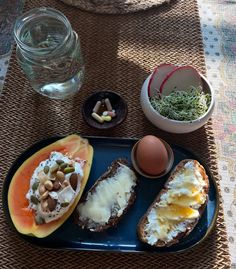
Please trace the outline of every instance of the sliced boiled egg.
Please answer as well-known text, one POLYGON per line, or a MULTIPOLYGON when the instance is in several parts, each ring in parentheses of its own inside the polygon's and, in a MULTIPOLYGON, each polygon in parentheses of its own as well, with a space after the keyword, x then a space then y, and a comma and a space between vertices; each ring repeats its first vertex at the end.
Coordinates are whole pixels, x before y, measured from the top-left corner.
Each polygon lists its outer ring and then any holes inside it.
POLYGON ((173 203, 177 205, 186 207, 191 206, 200 205, 204 203, 206 201, 201 193, 197 193, 193 196, 183 195, 179 195, 176 193, 172 193, 168 198, 168 203, 173 203))
POLYGON ((196 210, 190 207, 185 207, 174 204, 172 205, 167 206, 169 207, 159 207, 157 210, 157 216, 164 219, 173 220, 190 219, 194 219, 200 216, 198 210, 196 210))

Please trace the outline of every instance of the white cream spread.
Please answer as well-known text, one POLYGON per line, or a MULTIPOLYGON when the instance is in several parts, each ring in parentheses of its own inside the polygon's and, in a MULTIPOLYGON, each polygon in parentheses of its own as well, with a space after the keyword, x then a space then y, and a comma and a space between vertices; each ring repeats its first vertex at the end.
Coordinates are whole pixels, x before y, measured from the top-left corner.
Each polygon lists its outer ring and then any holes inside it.
POLYGON ((160 200, 150 211, 147 217, 147 223, 144 229, 145 231, 147 240, 149 244, 154 245, 159 239, 167 243, 173 240, 180 232, 185 232, 189 225, 199 217, 199 213, 198 209, 205 203, 207 196, 203 191, 206 184, 199 170, 194 167, 194 161, 189 161, 184 166, 167 185, 168 190, 161 195, 160 200))
MULTIPOLYGON (((65 174, 65 180, 68 184, 68 186, 58 191, 58 192, 54 191, 50 191, 49 194, 53 199, 57 200, 56 208, 52 211, 47 210, 43 210, 40 201, 38 204, 32 203, 31 198, 32 194, 35 197, 40 200, 39 187, 35 190, 32 189, 33 184, 40 181, 40 175, 45 175, 43 171, 44 167, 47 166, 51 167, 56 164, 56 160, 61 160, 67 163, 73 161, 67 156, 55 151, 51 153, 49 159, 43 160, 35 170, 30 181, 30 188, 26 196, 29 201, 29 208, 35 210, 36 217, 41 217, 46 223, 50 222, 59 218, 65 213, 73 202, 77 194, 79 193, 80 189, 81 182, 79 180, 75 192, 69 183, 69 179, 72 173, 65 174), (60 206, 63 203, 69 203, 69 205, 65 207, 60 206)), ((77 173, 82 179, 83 175, 83 170, 80 163, 75 161, 74 164, 74 173, 77 173)))
POLYGON ((86 220, 92 223, 102 225, 107 223, 112 215, 113 214, 118 217, 122 215, 125 208, 126 208, 130 198, 132 189, 136 186, 136 177, 134 172, 128 167, 122 164, 121 163, 114 176, 101 181, 96 187, 95 191, 88 194, 87 199, 84 203, 79 204, 77 208, 81 221, 86 220))

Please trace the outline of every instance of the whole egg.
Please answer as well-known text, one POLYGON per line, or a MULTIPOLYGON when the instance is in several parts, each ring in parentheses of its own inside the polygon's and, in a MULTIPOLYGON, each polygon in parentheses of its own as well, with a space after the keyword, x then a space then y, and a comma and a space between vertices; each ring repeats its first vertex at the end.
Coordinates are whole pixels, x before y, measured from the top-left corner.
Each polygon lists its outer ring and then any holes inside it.
POLYGON ((136 155, 136 160, 139 167, 141 169, 146 173, 150 175, 157 175, 163 172, 167 168, 168 164, 168 154, 165 146, 161 140, 155 136, 151 135, 147 135, 140 140, 137 146, 136 155))

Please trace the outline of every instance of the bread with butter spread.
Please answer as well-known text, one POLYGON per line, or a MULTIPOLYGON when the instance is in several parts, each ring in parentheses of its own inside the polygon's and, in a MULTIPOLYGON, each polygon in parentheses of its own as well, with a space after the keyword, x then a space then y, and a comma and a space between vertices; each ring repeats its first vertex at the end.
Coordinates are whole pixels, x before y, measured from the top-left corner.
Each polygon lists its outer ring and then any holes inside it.
POLYGON ((170 246, 179 242, 179 240, 187 236, 194 228, 203 212, 208 200, 209 182, 208 177, 203 166, 196 160, 187 159, 182 161, 177 165, 167 181, 164 187, 139 222, 137 229, 139 239, 145 243, 157 247, 170 246))
POLYGON ((82 227, 94 232, 100 232, 117 224, 123 215, 127 212, 128 208, 132 205, 136 197, 135 192, 135 188, 137 183, 137 179, 135 174, 133 170, 127 166, 127 161, 123 159, 114 160, 108 169, 95 183, 91 188, 85 195, 81 200, 77 207, 76 212, 76 219, 78 224, 82 227))

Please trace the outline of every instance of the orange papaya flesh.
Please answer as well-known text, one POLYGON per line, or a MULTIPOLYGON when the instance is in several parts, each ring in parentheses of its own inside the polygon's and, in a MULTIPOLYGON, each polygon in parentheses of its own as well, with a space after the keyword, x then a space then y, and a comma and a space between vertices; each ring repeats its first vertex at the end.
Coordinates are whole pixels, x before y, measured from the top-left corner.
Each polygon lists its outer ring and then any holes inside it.
POLYGON ((46 237, 60 227, 71 214, 74 210, 81 196, 88 179, 92 163, 93 153, 93 149, 86 139, 84 139, 77 135, 70 135, 53 143, 38 151, 29 158, 18 168, 11 181, 8 193, 8 205, 11 218, 14 225, 18 232, 23 234, 35 236, 41 238, 46 237), (30 180, 34 171, 38 166, 41 161, 48 159, 52 151, 55 151, 67 154, 73 158, 77 157, 86 161, 83 167, 84 175, 81 184, 81 188, 73 203, 65 214, 59 219, 51 222, 38 225, 35 222, 35 216, 34 211, 28 208, 29 203, 26 196, 30 186, 30 180))

